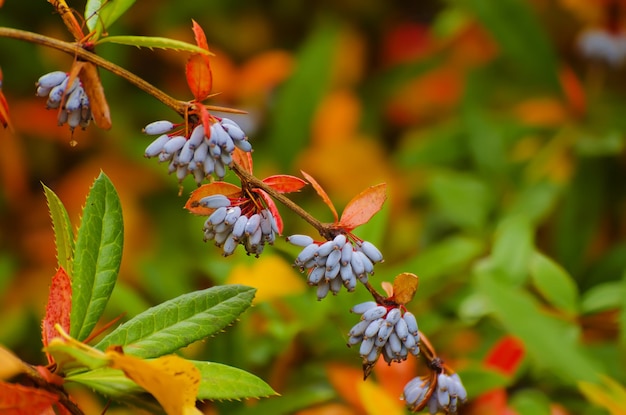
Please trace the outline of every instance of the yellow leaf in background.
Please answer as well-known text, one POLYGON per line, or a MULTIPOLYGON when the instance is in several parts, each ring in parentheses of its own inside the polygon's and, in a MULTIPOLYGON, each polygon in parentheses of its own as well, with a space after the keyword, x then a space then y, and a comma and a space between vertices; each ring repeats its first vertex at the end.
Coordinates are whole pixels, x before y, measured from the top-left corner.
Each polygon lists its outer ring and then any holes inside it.
POLYGON ((304 277, 299 274, 283 259, 275 255, 264 255, 255 261, 251 267, 241 263, 234 266, 226 281, 227 284, 240 284, 250 286, 257 288, 257 292, 255 298, 256 302, 268 301, 273 299, 304 292, 306 288, 304 281, 304 277))
POLYGON ((124 355, 113 351, 107 351, 107 355, 112 361, 111 367, 122 370, 127 377, 153 395, 168 415, 196 415, 201 413, 195 406, 196 398, 199 388, 201 377, 199 370, 190 362, 175 355, 164 356, 153 360, 143 360, 136 357, 124 355))
POLYGON ((29 368, 28 365, 16 356, 10 351, 1 346, 0 347, 0 380, 6 380, 11 378, 20 373, 27 372, 29 368))
POLYGON ((579 381, 578 386, 583 395, 591 402, 602 407, 607 409, 611 415, 626 415, 626 389, 621 385, 611 378, 607 376, 602 376, 602 384, 599 384, 588 382, 579 381))
POLYGON ((369 381, 365 382, 360 382, 357 387, 358 393, 368 415, 404 415, 405 413, 403 402, 399 400, 397 396, 393 396, 374 382, 369 381))
POLYGON ((404 305, 410 302, 413 298, 417 290, 419 283, 419 278, 415 274, 409 273, 402 273, 395 277, 393 285, 393 289, 395 300, 398 304, 404 305))
POLYGON ((514 112, 521 121, 526 124, 530 124, 536 126, 559 126, 566 122, 570 116, 562 101, 555 98, 546 97, 529 99, 522 102, 515 107, 514 112))

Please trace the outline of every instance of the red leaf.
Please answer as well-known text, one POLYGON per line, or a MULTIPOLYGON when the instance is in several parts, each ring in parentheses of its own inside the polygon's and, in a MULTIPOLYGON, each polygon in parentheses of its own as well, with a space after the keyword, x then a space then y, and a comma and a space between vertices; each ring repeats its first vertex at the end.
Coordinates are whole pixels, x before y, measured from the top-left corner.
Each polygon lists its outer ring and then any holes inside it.
POLYGON ((201 121, 205 132, 205 136, 210 139, 211 133, 211 116, 208 110, 204 105, 200 105, 199 108, 201 121))
POLYGON ((240 166, 244 170, 251 174, 253 173, 253 165, 252 156, 251 152, 246 152, 236 147, 233 153, 233 158, 234 162, 240 166))
POLYGON ((283 221, 281 216, 274 201, 268 193, 261 189, 255 188, 251 190, 260 195, 264 200, 268 208, 275 219, 279 235, 282 234, 283 228, 283 221))
POLYGON ((338 215, 336 210, 332 202, 327 194, 318 182, 311 176, 307 173, 301 170, 301 172, 305 178, 312 186, 316 190, 317 194, 321 197, 324 202, 330 209, 333 215, 335 222, 338 222, 338 215))
MULTIPOLYGON (((192 54, 189 58, 186 65, 186 76, 188 85, 192 93, 197 101, 202 101, 208 97, 212 88, 212 73, 208 56, 201 54, 192 54)), ((192 27, 197 45, 204 49, 209 50, 205 34, 200 26, 192 19, 193 26, 192 27)))
MULTIPOLYGON (((54 338, 60 335, 54 327, 58 323, 66 333, 70 331, 70 316, 72 291, 70 279, 63 267, 59 267, 56 273, 52 278, 48 300, 46 308, 46 313, 42 323, 42 339, 44 347, 47 347, 50 341, 54 338)), ((52 356, 47 355, 49 363, 53 363, 52 356)))
POLYGON ((2 86, 3 76, 0 68, 0 123, 5 127, 9 126, 10 130, 14 130, 10 122, 9 114, 9 110, 8 103, 2 91, 2 86))
POLYGON ((298 191, 308 184, 306 181, 297 177, 289 175, 275 175, 264 178, 262 181, 276 190, 281 193, 289 193, 298 191))
POLYGON ((215 210, 213 209, 203 207, 198 204, 199 200, 207 196, 218 194, 233 198, 238 198, 241 194, 241 188, 233 184, 219 181, 204 185, 193 191, 185 206, 185 208, 193 214, 207 216, 215 210))
POLYGON ((212 86, 212 74, 208 59, 206 56, 199 54, 194 54, 189 57, 186 66, 186 76, 188 85, 196 101, 202 101, 207 98, 210 93, 212 86))
POLYGON ((368 222, 374 214, 378 212, 381 208, 386 199, 386 183, 382 183, 377 185, 369 187, 353 198, 347 205, 342 214, 339 225, 348 231, 368 222))
POLYGON ((0 382, 0 413, 7 415, 21 415, 44 414, 53 414, 52 405, 58 402, 58 396, 45 390, 11 383, 0 382))
POLYGON ((485 358, 484 362, 487 367, 496 369, 497 370, 508 376, 512 376, 519 366, 525 354, 524 347, 520 340, 512 336, 508 335, 501 338, 491 349, 485 358))
POLYGON ((197 46, 204 49, 209 50, 208 43, 204 32, 200 25, 194 20, 192 18, 192 29, 194 33, 194 37, 196 41, 197 46))

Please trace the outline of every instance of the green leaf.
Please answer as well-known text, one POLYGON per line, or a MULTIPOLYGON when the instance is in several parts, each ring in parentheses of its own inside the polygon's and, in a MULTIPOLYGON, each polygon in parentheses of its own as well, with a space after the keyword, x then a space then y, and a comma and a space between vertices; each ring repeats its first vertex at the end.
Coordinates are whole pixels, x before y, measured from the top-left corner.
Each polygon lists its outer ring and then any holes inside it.
POLYGON ((311 122, 318 105, 322 99, 329 85, 334 55, 338 52, 337 47, 338 26, 331 22, 324 22, 316 28, 297 55, 297 65, 291 76, 280 89, 277 93, 273 118, 270 123, 270 130, 268 134, 268 146, 273 149, 274 157, 286 168, 295 159, 297 154, 309 139, 311 122))
POLYGON ((469 174, 462 174, 450 172, 441 172, 435 174, 431 179, 429 183, 429 190, 439 211, 449 220, 456 225, 463 228, 478 229, 483 226, 492 207, 492 196, 488 188, 483 181, 469 174))
POLYGON ((626 351, 626 269, 622 277, 620 289, 619 290, 621 294, 621 306, 619 318, 619 343, 621 351, 626 351))
POLYGON ((622 281, 611 281, 594 286, 583 294, 581 302, 581 312, 585 314, 595 313, 611 309, 623 307, 623 300, 624 296, 622 292, 622 281))
POLYGON ((496 274, 502 271, 487 268, 475 269, 478 289, 489 304, 490 309, 496 318, 500 321, 507 331, 520 339, 528 353, 540 366, 560 376, 564 382, 571 383, 582 380, 594 382, 598 380, 598 368, 583 352, 578 340, 578 327, 573 324, 552 316, 544 312, 530 294, 520 289, 512 289, 511 285, 501 276, 496 274))
POLYGON ((419 276, 420 280, 419 296, 426 297, 447 281, 441 277, 455 273, 457 273, 482 253, 484 252, 485 247, 481 240, 463 236, 454 236, 429 247, 415 256, 413 260, 408 262, 404 262, 396 267, 388 271, 388 275, 396 275, 409 270, 419 276))
POLYGON ((217 400, 267 397, 273 395, 279 395, 268 384, 256 376, 243 370, 226 365, 212 362, 196 361, 191 361, 201 372, 202 378, 198 395, 199 400, 206 399, 213 400, 217 400))
POLYGON ((67 343, 59 338, 55 338, 50 343, 46 349, 54 358, 60 372, 65 373, 74 369, 84 370, 85 368, 90 369, 94 369, 101 368, 109 364, 109 359, 103 353, 87 348, 81 348, 78 343, 67 343))
POLYGON ((532 389, 525 389, 516 392, 511 399, 511 405, 519 415, 549 415, 552 413, 550 407, 550 401, 547 396, 538 390, 532 389))
POLYGON ((69 216, 63 204, 56 194, 49 188, 42 184, 47 201, 54 231, 58 265, 64 268, 68 275, 72 277, 72 270, 74 251, 74 236, 69 216))
POLYGON ((112 43, 140 47, 145 47, 151 49, 155 48, 166 49, 170 49, 178 51, 186 51, 194 53, 198 53, 208 55, 214 55, 209 51, 189 43, 168 38, 162 37, 134 36, 108 36, 99 40, 96 44, 112 43))
POLYGON ((557 308, 571 314, 576 314, 578 310, 578 289, 572 277, 558 264, 551 259, 536 251, 532 257, 530 267, 531 280, 534 286, 545 299, 557 308))
POLYGON ((469 8, 492 34, 494 39, 501 46, 503 53, 513 61, 515 65, 525 71, 535 79, 544 85, 556 91, 560 91, 560 84, 558 78, 558 61, 554 50, 540 23, 531 9, 529 3, 521 0, 500 0, 496 1, 480 0, 468 0, 458 3, 469 8))
POLYGON ((88 337, 103 311, 114 287, 121 262, 123 239, 123 221, 119 198, 112 183, 105 174, 101 173, 94 182, 86 201, 76 243, 72 279, 72 301, 70 335, 80 341, 88 337))
POLYGON ((231 323, 245 310, 251 305, 256 289, 240 285, 225 285, 185 294, 149 309, 123 324, 101 340, 95 347, 102 350, 113 345, 123 346, 126 354, 145 358, 156 357, 173 352, 198 340, 205 338, 218 332, 231 323))
POLYGON ((114 22, 121 16, 135 3, 135 0, 88 0, 85 9, 84 17, 88 28, 90 32, 96 31, 92 39, 97 41, 103 33, 106 33, 114 22))
POLYGON ((530 260, 534 250, 533 245, 533 232, 529 220, 523 215, 515 215, 503 219, 497 226, 491 259, 491 265, 503 271, 501 275, 509 282, 518 285, 523 283, 527 277, 529 268, 530 260))
POLYGON ((479 396, 488 391, 498 388, 504 388, 510 385, 511 379, 500 372, 496 370, 489 369, 482 366, 476 365, 464 368, 458 372, 462 380, 469 397, 479 396))

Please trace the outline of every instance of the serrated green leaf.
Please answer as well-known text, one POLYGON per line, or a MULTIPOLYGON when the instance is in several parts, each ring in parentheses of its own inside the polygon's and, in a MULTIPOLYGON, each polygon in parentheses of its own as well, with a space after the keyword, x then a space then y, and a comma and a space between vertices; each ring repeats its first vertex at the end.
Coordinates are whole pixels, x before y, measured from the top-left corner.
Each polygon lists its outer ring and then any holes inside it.
POLYGON ((105 174, 101 173, 94 182, 87 198, 80 227, 78 232, 75 250, 72 281, 72 301, 70 335, 80 341, 88 337, 101 315, 110 296, 115 284, 121 261, 123 242, 123 222, 120 202, 114 186, 105 174))
POLYGON ((529 3, 521 0, 500 0, 496 1, 478 0, 466 0, 458 3, 469 8, 492 34, 496 42, 498 42, 504 54, 523 70, 544 85, 556 91, 560 91, 560 84, 558 78, 558 61, 554 50, 544 30, 531 9, 529 3))
POLYGON ((102 34, 107 32, 115 21, 121 16, 134 4, 136 0, 88 0, 85 9, 85 18, 87 26, 90 32, 95 32, 91 40, 98 40, 102 34))
POLYGON ((286 167, 293 161, 299 150, 307 142, 310 135, 310 127, 315 110, 322 99, 329 85, 332 68, 330 64, 337 49, 338 26, 331 22, 325 22, 316 28, 297 55, 297 65, 290 77, 276 94, 275 117, 271 120, 267 143, 273 150, 275 159, 279 161, 286 167))
POLYGON ((162 37, 136 36, 108 36, 99 40, 96 44, 112 43, 140 47, 165 49, 169 49, 179 51, 186 51, 194 53, 198 53, 208 55, 214 55, 213 53, 205 49, 199 47, 193 44, 168 38, 162 37))
POLYGON ((572 277, 558 264, 551 259, 536 251, 531 258, 530 269, 531 280, 534 286, 545 299, 557 308, 571 314, 576 314, 578 310, 578 289, 572 277))
POLYGON ((202 378, 197 398, 200 399, 218 400, 268 397, 272 395, 279 395, 268 384, 256 376, 243 370, 226 365, 212 362, 196 361, 191 361, 201 372, 202 378))
POLYGON ((520 339, 531 357, 542 367, 559 376, 564 382, 573 383, 579 381, 597 382, 599 372, 598 367, 587 356, 583 351, 578 341, 578 329, 576 325, 545 313, 529 293, 521 289, 513 289, 503 276, 497 275, 502 270, 485 267, 476 270, 477 284, 479 290, 489 304, 490 309, 496 318, 500 321, 507 331, 520 339))
POLYGON ((69 216, 63 204, 56 194, 49 188, 46 185, 42 184, 47 201, 54 231, 58 265, 64 268, 68 275, 72 277, 72 268, 75 244, 73 231, 69 216))
POLYGON ((145 358, 156 357, 173 352, 198 340, 205 338, 218 332, 231 323, 245 310, 251 305, 256 289, 240 285, 225 285, 185 294, 149 309, 123 324, 101 340, 95 347, 102 350, 113 345, 123 346, 126 354, 145 358))

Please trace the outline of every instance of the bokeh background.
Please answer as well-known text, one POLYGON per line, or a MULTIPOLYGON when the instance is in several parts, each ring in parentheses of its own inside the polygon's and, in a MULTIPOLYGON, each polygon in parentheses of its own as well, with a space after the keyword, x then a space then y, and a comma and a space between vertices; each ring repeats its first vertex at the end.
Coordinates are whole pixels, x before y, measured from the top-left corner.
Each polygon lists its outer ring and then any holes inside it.
MULTIPOLYGON (((443 359, 460 373, 471 399, 461 414, 624 414, 626 371, 626 163, 625 0, 317 1, 138 1, 108 32, 112 34, 163 36, 193 42, 191 18, 203 27, 214 53, 214 104, 244 109, 249 114, 237 117, 254 145, 255 175, 311 173, 322 184, 339 210, 365 187, 386 181, 390 193, 385 208, 355 234, 376 244, 387 258, 371 280, 376 287, 403 271, 420 275, 420 289, 409 307, 443 359)), ((15 133, 0 131, 0 342, 32 364, 42 364, 40 329, 50 279, 56 268, 53 236, 41 182, 53 189, 65 203, 76 226, 89 185, 102 169, 113 181, 121 197, 125 223, 123 266, 104 321, 125 313, 124 319, 182 293, 223 283, 241 283, 259 288, 254 307, 224 333, 181 350, 185 356, 233 365, 261 376, 283 397, 251 402, 218 402, 204 406, 209 414, 404 414, 399 398, 405 381, 426 370, 416 358, 392 367, 378 366, 372 378, 362 383, 358 351, 345 346, 347 331, 358 319, 347 310, 369 297, 364 289, 319 301, 291 265, 298 250, 281 240, 258 259, 246 256, 241 249, 225 260, 217 248, 202 242, 202 219, 182 209, 195 184, 189 176, 181 188, 164 166, 142 156, 151 139, 141 134, 141 127, 159 118, 178 121, 176 114, 144 92, 105 71, 100 71, 111 109, 114 128, 102 132, 94 126, 71 134, 34 94, 34 83, 43 73, 71 68, 71 56, 16 40, 0 39, 0 60, 15 133)), ((128 69, 180 100, 191 99, 183 74, 187 54, 106 44, 97 47, 97 53, 128 69)), ((72 40, 48 2, 7 0, 0 11, 0 25, 72 40)), ((333 221, 330 212, 311 188, 291 197, 322 221, 333 221)), ((316 234, 301 218, 281 207, 287 233, 316 234)), ((88 413, 100 413, 104 401, 87 391, 74 390, 88 413)), ((133 413, 115 404, 108 413, 133 413)), ((84 2, 69 2, 81 15, 84 2)))

